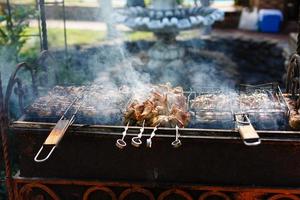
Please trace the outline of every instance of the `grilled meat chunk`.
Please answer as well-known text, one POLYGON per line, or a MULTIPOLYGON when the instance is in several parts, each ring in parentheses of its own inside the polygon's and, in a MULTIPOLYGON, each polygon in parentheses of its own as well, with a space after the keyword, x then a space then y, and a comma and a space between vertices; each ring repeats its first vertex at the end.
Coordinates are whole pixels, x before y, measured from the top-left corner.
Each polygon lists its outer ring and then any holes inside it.
POLYGON ((128 107, 125 116, 124 124, 131 123, 129 124, 134 125, 141 126, 145 120, 145 126, 151 126, 174 127, 178 126, 183 127, 187 126, 190 120, 190 115, 187 109, 187 101, 185 95, 184 97, 183 89, 179 87, 173 88, 168 84, 165 85, 157 85, 152 87, 149 97, 145 100, 134 100, 128 107))

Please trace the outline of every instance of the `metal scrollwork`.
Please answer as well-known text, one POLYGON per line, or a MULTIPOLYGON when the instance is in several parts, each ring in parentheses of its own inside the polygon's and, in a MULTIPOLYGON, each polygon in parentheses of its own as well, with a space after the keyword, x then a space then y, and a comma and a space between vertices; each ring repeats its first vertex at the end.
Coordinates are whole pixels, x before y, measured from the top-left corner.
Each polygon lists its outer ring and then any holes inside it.
POLYGON ((159 195, 158 200, 165 200, 166 198, 167 197, 172 194, 175 194, 184 198, 187 200, 193 200, 193 197, 191 195, 184 191, 179 189, 171 189, 169 190, 168 190, 164 192, 159 195))
POLYGON ((22 68, 29 70, 29 71, 31 75, 32 84, 33 98, 37 96, 38 94, 35 77, 35 72, 32 66, 31 68, 27 63, 22 63, 18 64, 16 69, 12 75, 11 76, 8 83, 5 96, 4 103, 4 111, 9 111, 9 101, 13 91, 14 91, 15 86, 16 84, 16 89, 19 100, 19 105, 21 113, 25 112, 24 111, 24 107, 23 103, 24 97, 24 93, 25 93, 21 79, 18 76, 17 78, 17 74, 22 68))
POLYGON ((294 195, 290 194, 278 194, 273 196, 267 199, 270 200, 284 200, 282 199, 289 200, 300 200, 300 198, 294 195))
POLYGON ((165 190, 158 194, 157 191, 163 188, 158 188, 152 185, 137 184, 125 182, 94 182, 79 180, 54 179, 36 178, 25 178, 16 176, 14 180, 15 198, 12 200, 27 200, 36 199, 40 200, 45 199, 59 200, 71 194, 75 196, 79 199, 86 200, 97 198, 102 198, 107 197, 112 200, 125 200, 141 198, 151 200, 183 199, 190 200, 209 200, 213 199, 234 200, 300 200, 300 190, 296 188, 273 188, 233 187, 217 186, 219 187, 211 186, 186 186, 184 190, 180 188, 170 188, 165 190), (67 187, 63 190, 59 190, 59 196, 50 186, 59 188, 63 186, 73 186, 79 189, 74 192, 74 187, 67 187))
MULTIPOLYGON (((24 62, 23 62, 19 64, 18 64, 15 70, 10 77, 4 98, 4 111, 9 111, 9 101, 14 90, 17 95, 18 95, 19 105, 21 113, 24 113, 24 99, 26 91, 22 82, 22 81, 17 75, 20 70, 25 69, 30 73, 31 79, 31 88, 33 96, 33 99, 38 96, 37 82, 36 78, 37 74, 37 69, 36 71, 35 67, 31 66, 24 62)), ((48 57, 54 60, 54 57, 48 51, 45 51, 41 52, 39 57, 37 61, 37 65, 41 65, 48 57)))
MULTIPOLYGON (((33 190, 34 189, 39 189, 43 191, 50 197, 54 200, 60 200, 60 199, 56 193, 48 187, 42 184, 36 183, 31 183, 23 186, 20 190, 17 197, 18 200, 26 200, 30 199, 29 197, 33 190)), ((37 197, 41 199, 44 199, 44 195, 43 194, 39 194, 34 197, 37 197)))
POLYGON ((9 200, 13 200, 14 198, 14 194, 12 188, 13 185, 12 180, 12 173, 10 163, 10 159, 8 139, 7 133, 8 131, 8 115, 5 109, 4 98, 2 90, 2 86, 1 73, 0 74, 0 127, 2 146, 3 155, 5 167, 5 181, 7 189, 8 197, 9 200))
POLYGON ((103 192, 107 194, 111 197, 111 200, 117 200, 116 194, 110 189, 108 187, 104 187, 94 186, 85 191, 84 195, 83 196, 83 200, 88 200, 91 193, 97 192, 98 191, 103 192))
POLYGON ((12 95, 13 91, 17 94, 19 102, 20 111, 23 115, 24 111, 24 102, 25 90, 21 80, 17 75, 21 69, 25 69, 29 71, 31 76, 32 85, 32 95, 34 99, 38 94, 36 82, 35 78, 36 74, 36 70, 32 67, 25 63, 21 63, 17 65, 15 70, 10 77, 6 90, 5 95, 2 90, 3 88, 1 77, 1 71, 0 74, 0 124, 1 136, 3 155, 5 166, 5 172, 6 176, 5 177, 9 200, 14 200, 14 194, 12 190, 13 186, 12 172, 10 163, 9 142, 8 137, 9 111, 9 102, 12 95))
POLYGON ((223 193, 216 191, 208 191, 210 192, 206 192, 201 195, 198 200, 207 200, 212 197, 216 197, 226 200, 231 200, 231 198, 227 195, 223 193))
POLYGON ((264 198, 264 194, 263 192, 251 191, 242 191, 244 192, 239 192, 234 194, 234 198, 232 199, 241 200, 246 200, 244 199, 251 200, 257 200, 262 199, 264 198))
POLYGON ((133 187, 135 188, 130 188, 123 191, 119 197, 119 200, 125 200, 128 195, 135 193, 139 193, 145 195, 148 199, 149 200, 155 200, 154 196, 151 191, 143 188, 137 187, 133 187))
POLYGON ((297 39, 297 48, 296 53, 295 53, 291 56, 287 70, 286 81, 286 87, 287 93, 293 94, 292 95, 295 99, 297 94, 297 97, 296 109, 297 111, 300 107, 300 98, 298 95, 300 95, 300 11, 299 13, 299 21, 298 23, 299 31, 297 39))
POLYGON ((300 56, 297 54, 293 54, 290 59, 289 64, 287 69, 286 86, 287 92, 293 94, 291 95, 295 95, 299 93, 300 83, 300 56))

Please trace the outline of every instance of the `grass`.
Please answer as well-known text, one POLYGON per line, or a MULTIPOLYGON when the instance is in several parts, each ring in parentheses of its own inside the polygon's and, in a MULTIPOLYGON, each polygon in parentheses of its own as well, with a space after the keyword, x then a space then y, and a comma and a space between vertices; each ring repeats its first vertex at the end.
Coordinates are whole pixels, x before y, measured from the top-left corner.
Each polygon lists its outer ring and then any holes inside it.
POLYGON ((128 32, 126 33, 125 34, 125 39, 130 41, 145 40, 155 40, 155 37, 153 33, 149 32, 128 32))
MULTIPOLYGON (((65 0, 65 4, 80 3, 90 4, 91 3, 97 3, 97 0, 65 0)), ((34 4, 35 2, 35 0, 14 0, 14 3, 19 4, 34 4)), ((62 0, 45 0, 46 4, 48 2, 56 2, 58 3, 64 1, 62 0)))
MULTIPOLYGON (((68 6, 78 6, 95 7, 99 6, 99 0, 64 0, 65 1, 65 5, 68 6)), ((36 1, 34 0, 14 0, 13 3, 16 4, 35 4, 36 1)), ((114 0, 113 2, 113 6, 116 7, 124 6, 120 0, 114 0)), ((58 3, 59 6, 63 0, 46 0, 45 1, 46 3, 50 3, 54 2, 58 3)))
MULTIPOLYGON (((68 29, 67 32, 67 41, 69 45, 82 45, 93 44, 98 43, 104 40, 105 40, 105 33, 100 31, 90 30, 69 29, 68 29)), ((48 30, 48 35, 50 47, 59 47, 64 45, 64 33, 63 29, 55 28, 53 28, 48 30)))
MULTIPOLYGON (((106 33, 103 31, 91 30, 71 29, 67 29, 67 41, 69 46, 76 45, 91 45, 100 44, 106 40, 106 33)), ((49 48, 60 48, 64 47, 64 33, 63 29, 59 28, 48 28, 48 38, 49 48)), ((124 35, 124 40, 136 41, 137 40, 155 40, 153 33, 143 32, 125 32, 124 35)), ((32 38, 28 40, 23 48, 23 51, 29 50, 35 47, 38 47, 39 43, 38 38, 32 38)), ((38 34, 38 29, 36 28, 28 28, 24 34, 38 34)))
MULTIPOLYGON (((72 46, 77 45, 81 46, 90 45, 100 45, 104 42, 109 40, 106 37, 106 32, 103 31, 91 30, 71 29, 67 29, 67 40, 68 46, 72 46)), ((64 48, 64 33, 62 28, 48 28, 48 40, 49 48, 51 49, 64 48)), ((128 41, 149 40, 156 40, 154 34, 150 32, 136 32, 124 32, 123 39, 128 41)), ((22 52, 35 51, 39 50, 39 37, 32 38, 27 41, 22 50, 22 52)), ((184 31, 176 38, 179 40, 195 38, 199 37, 201 31, 197 30, 190 31, 184 31)), ((28 28, 24 34, 38 34, 38 28, 28 28)))
MULTIPOLYGON (((99 43, 105 40, 105 32, 98 31, 92 30, 69 29, 68 29, 67 32, 67 39, 68 45, 87 45, 92 44, 99 43)), ((60 48, 64 46, 64 33, 63 29, 59 28, 51 28, 47 30, 48 32, 48 39, 49 47, 52 48, 60 48)), ((24 34, 36 34, 38 33, 38 29, 36 28, 28 28, 25 32, 24 34)), ((25 50, 32 47, 37 42, 31 41, 33 40, 28 40, 28 41, 25 46, 24 45, 25 50)))

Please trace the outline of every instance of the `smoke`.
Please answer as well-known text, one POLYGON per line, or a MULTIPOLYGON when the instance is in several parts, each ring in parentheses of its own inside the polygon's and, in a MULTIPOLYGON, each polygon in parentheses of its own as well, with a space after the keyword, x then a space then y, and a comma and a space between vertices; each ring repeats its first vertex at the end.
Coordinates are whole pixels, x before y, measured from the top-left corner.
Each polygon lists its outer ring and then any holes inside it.
MULTIPOLYGON (((6 90, 8 89, 7 87, 11 76, 16 69, 17 64, 15 52, 13 49, 8 46, 4 46, 0 47, 0 72, 2 84, 2 91, 3 95, 6 95, 6 90)), ((15 118, 20 115, 22 107, 21 109, 19 106, 18 94, 13 90, 11 95, 9 99, 9 111, 8 109, 11 118, 15 118)), ((17 76, 21 82, 23 88, 23 92, 25 92, 26 97, 32 97, 32 93, 30 94, 31 91, 27 88, 31 83, 30 79, 31 77, 30 73, 27 70, 23 69, 18 72, 17 76)), ((27 99, 22 103, 27 103, 27 99)))
POLYGON ((126 86, 127 90, 138 97, 138 95, 142 96, 145 94, 149 93, 149 88, 151 83, 149 74, 145 72, 138 71, 133 65, 141 65, 140 61, 136 58, 130 56, 122 44, 117 44, 113 50, 115 52, 111 55, 107 55, 105 59, 101 60, 101 63, 90 63, 90 67, 94 72, 96 76, 94 82, 96 84, 101 84, 105 88, 107 88, 111 90, 118 91, 120 87, 126 86))
MULTIPOLYGON (((110 124, 121 120, 114 116, 121 116, 130 100, 137 99, 142 102, 149 96, 152 84, 162 84, 171 83, 173 87, 180 86, 187 90, 199 90, 204 87, 224 88, 228 88, 230 84, 230 75, 235 74, 230 71, 226 73, 224 69, 221 69, 226 59, 219 55, 214 57, 215 63, 207 61, 215 55, 206 55, 198 52, 193 54, 197 58, 194 62, 192 53, 187 51, 185 56, 181 58, 172 60, 168 59, 154 60, 150 58, 150 62, 144 64, 137 54, 131 54, 124 45, 126 40, 124 34, 116 29, 109 29, 109 36, 114 35, 116 38, 110 38, 109 45, 112 49, 108 48, 106 45, 101 46, 96 54, 89 59, 88 66, 94 76, 94 80, 89 84, 101 86, 101 95, 104 99, 90 98, 92 97, 85 98, 86 104, 97 105, 97 110, 101 110, 102 116, 96 115, 101 118, 103 123, 110 124), (224 76, 225 73, 228 77, 224 76)), ((164 50, 167 56, 169 46, 165 45, 159 49, 164 49, 159 56, 164 57, 164 50)), ((177 52, 174 47, 180 50, 184 48, 179 44, 175 44, 170 51, 177 52)), ((107 17, 110 27, 115 27, 110 17, 107 17)))
MULTIPOLYGON (((181 58, 172 60, 151 60, 146 64, 142 62, 138 54, 131 54, 125 46, 125 35, 117 30, 111 17, 105 17, 109 26, 108 30, 109 32, 109 45, 101 45, 93 56, 90 56, 86 65, 78 66, 78 68, 88 68, 92 75, 92 79, 86 84, 91 86, 91 90, 84 98, 84 104, 89 105, 96 105, 96 110, 101 111, 97 116, 103 124, 116 124, 121 122, 124 111, 129 102, 133 99, 137 99, 143 101, 148 97, 152 84, 164 84, 169 82, 174 86, 182 86, 186 91, 193 90, 199 92, 204 88, 221 89, 231 102, 235 102, 239 94, 234 88, 237 83, 239 83, 236 64, 231 61, 224 53, 208 51, 195 46, 192 50, 184 47, 180 43, 174 44, 179 48, 185 48, 185 56, 181 58), (99 91, 94 94, 92 89, 99 91)), ((5 59, 9 53, 4 51, 0 56, 2 78, 8 78, 15 66, 17 64, 10 59, 5 59)), ((238 105, 233 105, 233 111, 239 111, 238 105)), ((164 49, 168 51, 168 45, 164 49)), ((222 109, 228 109, 225 105, 222 109)), ((159 56, 164 57, 164 55, 159 56)))
POLYGON ((5 92, 8 82, 9 78, 11 75, 16 66, 17 63, 16 63, 15 59, 11 59, 13 58, 12 53, 13 55, 13 52, 6 48, 0 48, 0 69, 2 77, 2 90, 5 92))

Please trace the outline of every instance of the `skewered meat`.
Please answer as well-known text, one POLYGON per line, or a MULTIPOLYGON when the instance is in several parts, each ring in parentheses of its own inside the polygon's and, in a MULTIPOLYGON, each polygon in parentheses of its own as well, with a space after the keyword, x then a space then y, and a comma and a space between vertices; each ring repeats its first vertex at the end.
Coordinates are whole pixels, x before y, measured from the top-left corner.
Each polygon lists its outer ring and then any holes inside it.
POLYGON ((193 100, 191 102, 191 108, 195 110, 223 110, 228 109, 229 105, 231 104, 232 100, 229 95, 226 95, 221 93, 219 94, 203 94, 198 96, 193 100))
POLYGON ((276 100, 272 93, 268 93, 267 91, 255 91, 251 93, 243 93, 239 95, 239 101, 241 110, 257 110, 276 109, 280 109, 280 105, 276 100))
POLYGON ((195 120, 194 122, 198 127, 200 123, 204 123, 202 124, 214 122, 222 124, 226 122, 230 122, 234 120, 233 115, 235 113, 243 112, 247 113, 251 113, 251 116, 255 116, 254 119, 258 119, 262 121, 268 121, 273 122, 277 119, 283 115, 276 115, 276 114, 285 112, 285 104, 280 100, 278 95, 274 91, 261 89, 252 89, 248 91, 240 91, 239 93, 233 92, 221 93, 223 92, 208 93, 204 93, 200 94, 191 101, 191 112, 195 120))
POLYGON ((193 100, 191 102, 191 108, 198 111, 200 110, 205 111, 211 110, 214 111, 221 111, 240 110, 245 111, 254 110, 258 111, 259 110, 281 109, 281 105, 275 97, 271 92, 257 90, 257 91, 245 93, 241 93, 238 95, 235 93, 223 94, 225 93, 211 94, 202 94, 198 96, 193 100))
POLYGON ((126 88, 121 90, 115 89, 106 89, 102 86, 97 84, 93 84, 95 85, 76 87, 71 86, 69 87, 55 86, 47 95, 39 98, 35 100, 33 104, 28 107, 27 112, 28 113, 36 115, 39 117, 60 117, 75 98, 83 95, 83 98, 76 102, 74 106, 75 108, 81 105, 77 115, 83 117, 95 118, 99 118, 104 123, 105 120, 110 120, 118 117, 120 122, 122 115, 122 110, 121 108, 125 106, 128 101, 128 93, 126 92, 126 88))
POLYGON ((289 123, 290 127, 294 130, 300 130, 300 114, 298 109, 297 111, 297 105, 296 107, 297 101, 298 100, 291 98, 291 96, 289 95, 284 95, 284 97, 286 101, 289 106, 290 110, 289 123))
POLYGON ((208 123, 215 122, 219 121, 223 123, 225 122, 232 121, 232 115, 231 111, 232 107, 231 103, 232 104, 235 98, 234 94, 227 95, 223 93, 205 93, 198 96, 193 100, 191 100, 191 108, 193 112, 192 113, 195 119, 195 123, 208 123))
MULTIPOLYGON (((190 113, 193 115, 194 123, 207 123, 221 121, 232 121, 234 112, 253 112, 262 118, 273 118, 263 113, 274 112, 282 112, 285 107, 277 94, 263 90, 241 91, 239 95, 233 92, 224 94, 220 91, 214 91, 214 93, 203 93, 196 97, 190 101, 190 107, 187 106, 187 100, 181 87, 172 88, 169 84, 150 86, 148 91, 151 91, 147 97, 144 89, 132 91, 127 87, 117 88, 108 88, 98 84, 94 84, 89 86, 73 87, 66 87, 56 86, 45 96, 36 99, 32 105, 28 107, 27 112, 32 117, 43 120, 51 118, 60 117, 75 98, 81 96, 83 92, 85 97, 74 104, 74 108, 81 105, 77 115, 81 122, 86 123, 92 123, 112 125, 116 125, 122 123, 122 118, 126 125, 129 121, 131 125, 142 126, 145 120, 145 126, 153 126, 174 127, 177 125, 180 127, 186 127, 190 122, 190 113), (128 102, 130 98, 135 99, 130 101, 128 106, 128 102), (124 107, 126 110, 124 114, 124 107)), ((297 113, 298 118, 295 122, 299 123, 300 119, 297 113)))
POLYGON ((141 126, 145 120, 145 126, 151 126, 153 127, 158 125, 164 127, 176 127, 176 125, 180 127, 184 127, 188 125, 190 119, 190 115, 187 109, 186 97, 184 96, 183 89, 179 87, 173 88, 168 84, 164 85, 159 85, 153 86, 151 92, 149 96, 146 100, 141 101, 135 100, 129 105, 125 114, 125 125, 129 122, 133 125, 141 126))

